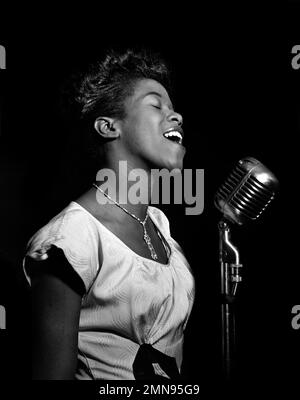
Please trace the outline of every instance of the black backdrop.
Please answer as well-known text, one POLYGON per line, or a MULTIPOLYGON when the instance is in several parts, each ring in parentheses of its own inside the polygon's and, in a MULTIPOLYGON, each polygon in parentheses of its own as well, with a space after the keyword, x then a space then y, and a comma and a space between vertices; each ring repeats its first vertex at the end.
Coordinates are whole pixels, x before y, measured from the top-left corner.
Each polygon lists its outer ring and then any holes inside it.
POLYGON ((184 369, 189 379, 200 384, 220 382, 220 349, 218 237, 217 226, 220 216, 213 204, 213 194, 239 158, 249 155, 257 158, 270 168, 280 180, 281 191, 259 221, 244 227, 233 227, 232 238, 239 249, 244 266, 243 279, 237 306, 238 362, 237 378, 252 387, 262 383, 269 389, 285 379, 288 386, 293 386, 298 372, 299 332, 291 328, 292 306, 300 302, 297 257, 297 151, 296 138, 299 133, 299 105, 298 96, 300 72, 291 67, 291 48, 300 42, 297 24, 300 13, 297 2, 290 2, 288 8, 279 10, 274 8, 222 10, 215 5, 211 10, 201 9, 186 14, 177 9, 170 13, 140 11, 137 17, 89 10, 87 15, 75 20, 67 15, 46 19, 47 11, 41 11, 41 18, 33 17, 10 25, 0 38, 7 51, 7 69, 0 71, 1 98, 0 163, 1 190, 0 219, 1 282, 0 303, 7 309, 7 329, 1 332, 1 368, 5 377, 29 378, 28 343, 30 330, 28 292, 21 268, 21 259, 28 238, 85 187, 88 170, 79 153, 72 155, 81 145, 75 141, 73 128, 61 117, 59 99, 60 87, 71 71, 94 59, 111 45, 125 46, 142 45, 161 52, 175 70, 176 108, 183 114, 187 150, 184 168, 205 169, 205 210, 200 216, 185 216, 184 206, 163 207, 170 219, 173 235, 181 244, 194 271, 197 288, 195 304, 186 335, 184 369))

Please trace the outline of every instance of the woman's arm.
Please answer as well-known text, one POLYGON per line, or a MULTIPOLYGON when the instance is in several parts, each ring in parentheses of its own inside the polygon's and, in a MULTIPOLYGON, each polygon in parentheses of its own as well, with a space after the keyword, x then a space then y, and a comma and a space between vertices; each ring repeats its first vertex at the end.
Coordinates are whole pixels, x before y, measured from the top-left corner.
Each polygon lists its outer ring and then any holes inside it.
POLYGON ((37 380, 67 380, 74 379, 77 364, 79 315, 80 317, 81 300, 84 293, 84 285, 80 278, 72 268, 64 256, 63 251, 54 247, 47 260, 41 261, 31 261, 31 267, 36 263, 40 264, 38 268, 31 268, 37 271, 32 276, 32 379, 37 380))

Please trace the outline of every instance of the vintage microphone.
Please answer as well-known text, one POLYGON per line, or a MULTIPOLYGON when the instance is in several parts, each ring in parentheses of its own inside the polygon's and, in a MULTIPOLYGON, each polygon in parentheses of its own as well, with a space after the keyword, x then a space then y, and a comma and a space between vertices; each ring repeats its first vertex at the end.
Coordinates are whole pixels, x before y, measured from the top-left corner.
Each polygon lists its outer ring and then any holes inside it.
POLYGON ((227 380, 231 378, 233 367, 233 356, 236 350, 235 335, 235 316, 233 310, 233 304, 235 299, 237 287, 241 280, 240 272, 242 265, 240 262, 239 251, 232 243, 230 239, 230 228, 232 224, 242 225, 255 220, 260 216, 273 199, 279 187, 279 182, 273 173, 265 166, 254 158, 249 157, 241 159, 228 177, 215 194, 214 202, 216 207, 224 215, 218 225, 219 233, 219 257, 221 272, 221 296, 222 300, 221 309, 222 337, 222 364, 224 376, 227 380))

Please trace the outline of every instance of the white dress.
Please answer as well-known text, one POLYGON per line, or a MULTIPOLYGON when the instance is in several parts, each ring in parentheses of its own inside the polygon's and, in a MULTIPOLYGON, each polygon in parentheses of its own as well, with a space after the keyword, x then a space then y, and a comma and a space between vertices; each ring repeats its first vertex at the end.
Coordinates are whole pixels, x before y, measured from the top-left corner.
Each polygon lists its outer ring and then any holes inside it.
POLYGON ((26 257, 42 260, 47 258, 47 252, 52 245, 62 249, 68 261, 84 282, 86 290, 82 303, 80 318, 78 344, 78 367, 75 379, 134 380, 132 365, 140 344, 149 343, 158 350, 176 359, 177 365, 180 371, 182 359, 183 333, 192 308, 194 296, 194 280, 188 263, 176 241, 171 238, 168 220, 162 211, 154 207, 149 207, 149 216, 169 245, 170 251, 168 263, 164 264, 139 256, 91 214, 76 202, 71 202, 67 207, 34 235, 29 242, 23 264, 25 274, 30 284, 30 275, 26 268, 26 257), (102 266, 99 262, 99 249, 103 258, 102 266))

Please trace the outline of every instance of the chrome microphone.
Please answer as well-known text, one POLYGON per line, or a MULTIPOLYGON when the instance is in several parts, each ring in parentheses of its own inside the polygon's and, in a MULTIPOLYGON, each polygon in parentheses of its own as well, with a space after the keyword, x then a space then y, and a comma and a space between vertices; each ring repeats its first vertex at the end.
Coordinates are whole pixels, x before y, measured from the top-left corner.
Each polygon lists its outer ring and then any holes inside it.
POLYGON ((245 157, 239 161, 237 166, 234 168, 229 176, 221 186, 216 193, 214 201, 215 205, 223 214, 226 219, 234 223, 241 225, 251 220, 256 220, 262 213, 273 199, 279 187, 279 181, 271 171, 259 161, 252 157, 245 157))

